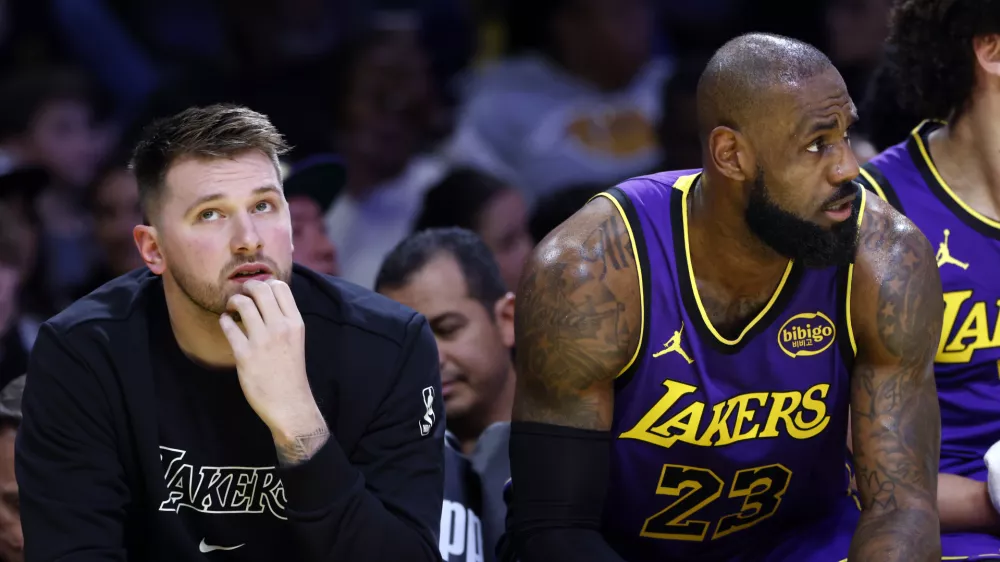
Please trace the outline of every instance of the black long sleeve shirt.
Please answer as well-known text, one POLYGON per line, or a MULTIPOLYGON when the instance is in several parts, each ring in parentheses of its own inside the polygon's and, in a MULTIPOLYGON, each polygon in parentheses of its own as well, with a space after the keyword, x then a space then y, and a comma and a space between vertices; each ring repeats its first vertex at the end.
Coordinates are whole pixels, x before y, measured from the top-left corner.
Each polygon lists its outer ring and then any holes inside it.
POLYGON ((119 278, 47 322, 39 333, 30 361, 16 454, 26 558, 29 562, 59 560, 167 560, 439 561, 437 538, 443 496, 443 417, 436 345, 425 318, 374 293, 296 266, 291 286, 306 327, 306 364, 313 393, 331 431, 331 438, 309 461, 294 467, 278 468, 269 431, 243 402, 235 372, 201 372, 177 358, 166 317, 161 279, 140 270, 119 278))

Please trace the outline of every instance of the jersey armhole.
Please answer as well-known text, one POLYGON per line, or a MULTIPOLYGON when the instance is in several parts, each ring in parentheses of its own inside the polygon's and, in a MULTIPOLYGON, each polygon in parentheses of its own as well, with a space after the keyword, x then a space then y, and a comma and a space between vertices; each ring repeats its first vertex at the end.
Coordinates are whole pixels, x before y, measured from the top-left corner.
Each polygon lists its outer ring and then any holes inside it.
MULTIPOLYGON (((853 278, 855 267, 854 260, 847 266, 844 305, 844 311, 845 327, 847 332, 850 348, 852 363, 857 354, 857 344, 853 329, 852 314, 852 300, 853 278)), ((860 235, 865 211, 867 204, 867 194, 866 190, 861 190, 861 198, 857 221, 857 231, 860 235)))
POLYGON ((860 174, 858 178, 863 186, 874 193, 880 198, 886 201, 902 214, 905 214, 900 199, 891 184, 888 180, 875 165, 868 163, 860 168, 860 174))
POLYGON ((637 212, 628 197, 620 188, 613 187, 592 197, 590 201, 602 197, 610 201, 616 209, 625 226, 632 251, 632 257, 636 267, 636 273, 639 285, 640 305, 640 322, 639 341, 634 352, 625 365, 615 376, 617 386, 622 386, 629 381, 638 365, 638 359, 645 348, 648 337, 647 322, 648 324, 650 302, 649 293, 650 282, 649 277, 649 268, 643 265, 643 261, 647 254, 646 244, 640 229, 641 225, 637 212))

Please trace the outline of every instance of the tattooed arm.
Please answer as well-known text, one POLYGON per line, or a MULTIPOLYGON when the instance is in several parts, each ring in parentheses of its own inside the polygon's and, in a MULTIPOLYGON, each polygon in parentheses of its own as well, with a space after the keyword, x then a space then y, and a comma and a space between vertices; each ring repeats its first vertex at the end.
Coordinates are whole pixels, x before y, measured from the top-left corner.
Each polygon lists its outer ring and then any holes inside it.
POLYGON ((329 437, 329 430, 324 422, 319 422, 313 430, 304 432, 300 435, 285 437, 275 436, 274 440, 279 466, 284 467, 296 466, 307 461, 325 444, 329 437))
POLYGON ((940 417, 933 371, 934 354, 939 340, 943 313, 942 289, 932 247, 914 225, 880 200, 870 197, 863 221, 853 283, 852 319, 858 350, 851 385, 851 420, 857 485, 860 492, 863 512, 850 548, 850 562, 912 562, 941 560, 939 519, 936 498, 940 440, 940 417))
POLYGON ((638 273, 628 232, 616 208, 606 199, 598 197, 539 244, 527 264, 517 296, 515 317, 517 380, 510 449, 512 480, 512 494, 503 559, 519 558, 523 562, 571 560, 612 562, 622 560, 604 541, 598 531, 608 477, 614 380, 637 346, 641 320, 638 273))
POLYGON ((600 198, 593 201, 540 244, 529 259, 517 294, 515 320, 518 380, 513 419, 590 429, 610 430, 613 401, 613 381, 637 345, 641 318, 638 276, 628 232, 617 210, 607 199, 600 198))

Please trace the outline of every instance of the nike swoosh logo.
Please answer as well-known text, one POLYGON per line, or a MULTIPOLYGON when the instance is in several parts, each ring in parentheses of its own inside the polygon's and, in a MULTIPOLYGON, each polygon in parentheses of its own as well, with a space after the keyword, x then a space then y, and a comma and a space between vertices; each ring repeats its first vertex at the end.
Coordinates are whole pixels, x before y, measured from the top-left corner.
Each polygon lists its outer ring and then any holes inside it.
POLYGON ((199 545, 199 551, 202 553, 209 553, 215 551, 227 551, 234 550, 243 546, 246 543, 238 545, 229 547, 210 545, 207 544, 203 538, 199 545))

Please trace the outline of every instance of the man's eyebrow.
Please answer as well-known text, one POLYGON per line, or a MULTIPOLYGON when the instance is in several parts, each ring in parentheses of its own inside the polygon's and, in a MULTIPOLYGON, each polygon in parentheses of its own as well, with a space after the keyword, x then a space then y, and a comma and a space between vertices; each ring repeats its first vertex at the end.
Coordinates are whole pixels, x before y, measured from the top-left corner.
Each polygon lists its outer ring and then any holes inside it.
MULTIPOLYGON (((830 118, 819 120, 813 120, 807 119, 802 126, 803 136, 808 137, 824 132, 834 130, 838 127, 839 121, 835 116, 830 118)), ((859 118, 856 110, 852 110, 848 115, 847 129, 853 126, 858 122, 859 118)))
POLYGON ((838 124, 837 118, 831 118, 829 119, 821 120, 817 121, 813 120, 806 122, 804 136, 808 137, 823 132, 835 129, 838 124))
MULTIPOLYGON (((221 192, 214 193, 208 194, 197 199, 193 204, 189 206, 185 213, 185 216, 193 212, 197 208, 207 203, 208 203, 225 198, 225 194, 221 192)), ((260 195, 267 193, 275 193, 280 194, 282 191, 275 186, 268 185, 254 189, 253 194, 260 195)))

